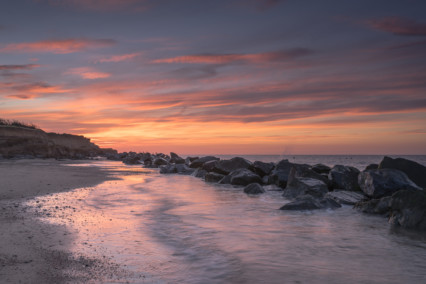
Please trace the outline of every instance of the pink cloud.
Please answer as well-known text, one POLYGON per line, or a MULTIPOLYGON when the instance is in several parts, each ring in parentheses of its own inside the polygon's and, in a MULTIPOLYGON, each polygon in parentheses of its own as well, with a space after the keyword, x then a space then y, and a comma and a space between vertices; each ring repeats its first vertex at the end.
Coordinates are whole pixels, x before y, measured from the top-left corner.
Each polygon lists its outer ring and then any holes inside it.
POLYGON ((396 35, 413 36, 426 36, 426 24, 411 20, 398 17, 388 17, 383 19, 371 20, 367 21, 367 25, 374 29, 387 32, 392 33, 396 35))
POLYGON ((47 52, 59 54, 64 54, 78 52, 89 49, 94 48, 98 48, 107 47, 115 44, 115 41, 111 39, 98 39, 76 38, 72 38, 70 39, 56 39, 33 42, 20 43, 16 43, 8 44, 0 48, 0 52, 39 52, 43 53, 47 52))
POLYGON ((65 89, 60 86, 56 86, 50 85, 44 82, 33 82, 35 83, 21 84, 9 83, 0 85, 0 90, 7 94, 6 97, 20 99, 24 100, 28 99, 32 99, 48 95, 66 93, 73 91, 69 89, 65 89))
POLYGON ((309 50, 304 48, 295 48, 293 49, 263 53, 245 54, 212 54, 190 55, 161 59, 154 60, 153 63, 192 63, 215 64, 226 64, 238 62, 247 63, 266 63, 283 61, 292 59, 308 55, 313 52, 309 50))
POLYGON ((101 72, 89 67, 80 67, 78 68, 73 68, 67 71, 65 74, 77 75, 84 79, 89 79, 93 80, 94 79, 98 79, 107 78, 111 76, 111 73, 101 72))
POLYGON ((142 55, 141 51, 137 53, 132 53, 119 55, 115 55, 110 57, 103 58, 97 61, 97 62, 101 63, 120 62, 130 60, 142 55))

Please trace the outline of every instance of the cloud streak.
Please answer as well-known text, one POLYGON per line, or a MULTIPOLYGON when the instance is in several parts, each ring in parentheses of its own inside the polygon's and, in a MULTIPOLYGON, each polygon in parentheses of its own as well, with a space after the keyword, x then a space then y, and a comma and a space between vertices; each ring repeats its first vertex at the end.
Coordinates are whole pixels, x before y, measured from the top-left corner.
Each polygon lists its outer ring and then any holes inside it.
POLYGON ((64 73, 66 74, 77 75, 84 79, 88 79, 92 80, 97 79, 102 79, 110 77, 111 75, 110 73, 102 72, 92 68, 88 67, 81 67, 77 68, 73 68, 64 73))
POLYGON ((40 67, 40 65, 34 64, 26 64, 22 65, 0 65, 0 71, 7 71, 24 70, 31 70, 35 68, 40 67))
POLYGON ((406 36, 426 36, 426 23, 420 23, 416 21, 403 18, 399 17, 389 17, 385 18, 373 20, 370 20, 366 22, 368 26, 374 29, 390 33, 397 35, 406 36))
POLYGON ((97 61, 99 63, 115 63, 119 62, 128 61, 137 57, 141 56, 143 54, 140 52, 136 52, 138 53, 133 53, 117 55, 112 56, 103 58, 97 61))
POLYGON ((312 54, 313 52, 312 50, 304 48, 295 48, 293 49, 283 50, 271 52, 262 53, 244 54, 203 54, 180 56, 168 58, 154 60, 153 63, 178 63, 201 64, 220 64, 243 63, 268 63, 281 62, 294 59, 312 54))
POLYGON ((22 52, 35 53, 46 53, 65 54, 79 52, 91 49, 108 47, 114 45, 117 41, 110 39, 99 39, 77 38, 70 38, 68 39, 55 39, 40 41, 33 42, 15 43, 8 44, 0 47, 0 53, 18 53, 22 52))

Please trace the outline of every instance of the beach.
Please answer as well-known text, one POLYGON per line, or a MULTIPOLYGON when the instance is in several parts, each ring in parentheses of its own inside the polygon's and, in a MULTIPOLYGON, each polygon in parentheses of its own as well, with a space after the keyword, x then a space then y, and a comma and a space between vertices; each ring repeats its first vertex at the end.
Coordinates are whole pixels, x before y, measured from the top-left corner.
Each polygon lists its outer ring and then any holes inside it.
POLYGON ((63 166, 63 162, 54 160, 36 160, 0 160, 0 283, 58 283, 67 282, 80 283, 93 281, 101 282, 106 273, 118 272, 118 265, 113 264, 107 259, 94 259, 79 255, 74 255, 69 252, 69 248, 74 236, 65 227, 44 223, 36 219, 33 213, 29 212, 25 202, 37 196, 47 195, 59 192, 69 191, 74 189, 94 186, 112 178, 108 172, 96 167, 63 166))

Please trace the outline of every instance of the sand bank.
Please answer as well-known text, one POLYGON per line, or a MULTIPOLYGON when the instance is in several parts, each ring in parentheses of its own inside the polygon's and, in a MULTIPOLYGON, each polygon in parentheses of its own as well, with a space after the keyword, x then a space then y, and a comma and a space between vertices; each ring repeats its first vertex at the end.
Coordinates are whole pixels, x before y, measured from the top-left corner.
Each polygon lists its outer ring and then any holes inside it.
POLYGON ((97 167, 65 166, 63 161, 49 160, 0 160, 0 283, 57 283, 70 282, 75 283, 102 282, 103 277, 107 274, 118 272, 121 268, 105 259, 91 259, 84 256, 78 256, 70 254, 68 250, 74 236, 64 227, 42 223, 35 218, 32 214, 28 212, 28 207, 24 203, 33 197, 71 190, 77 188, 90 187, 112 178, 108 172, 97 167))

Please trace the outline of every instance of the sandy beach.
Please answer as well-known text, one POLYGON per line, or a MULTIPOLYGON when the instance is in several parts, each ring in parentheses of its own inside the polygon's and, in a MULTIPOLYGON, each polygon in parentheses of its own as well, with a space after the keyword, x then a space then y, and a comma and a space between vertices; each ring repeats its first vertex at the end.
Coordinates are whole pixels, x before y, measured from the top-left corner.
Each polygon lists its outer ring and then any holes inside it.
POLYGON ((106 259, 91 259, 81 255, 73 255, 67 250, 73 239, 73 235, 64 227, 40 222, 28 211, 28 207, 24 203, 36 196, 46 195, 59 192, 67 191, 78 188, 90 187, 112 178, 108 172, 95 167, 64 166, 62 161, 50 160, 0 160, 0 283, 58 283, 69 282, 76 283, 101 282, 105 275, 118 272, 119 267, 106 259))

